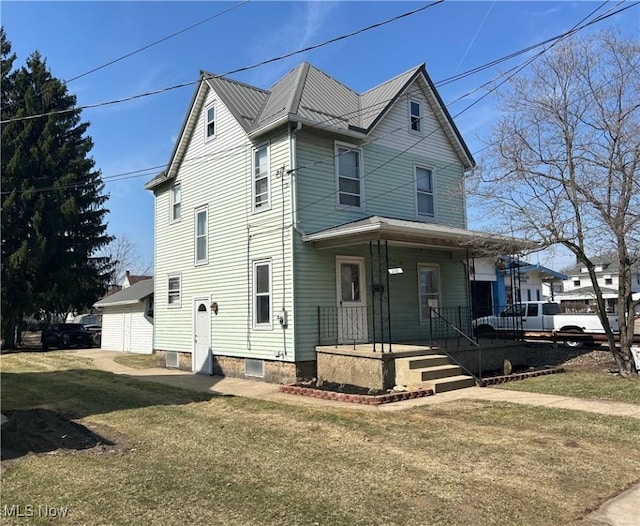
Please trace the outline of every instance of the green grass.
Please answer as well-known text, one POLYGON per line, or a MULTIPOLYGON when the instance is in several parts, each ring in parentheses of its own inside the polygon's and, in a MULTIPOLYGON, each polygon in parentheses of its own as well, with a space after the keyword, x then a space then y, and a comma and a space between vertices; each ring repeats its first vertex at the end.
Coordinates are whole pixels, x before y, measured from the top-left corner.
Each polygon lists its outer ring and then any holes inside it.
POLYGON ((590 399, 606 400, 640 404, 640 377, 632 378, 625 378, 602 371, 571 371, 560 374, 541 376, 520 381, 503 384, 497 387, 505 389, 568 396, 590 399))
POLYGON ((122 354, 114 358, 114 361, 119 364, 136 369, 144 369, 157 367, 157 359, 155 354, 122 354))
MULTIPOLYGON (((564 410, 468 401, 427 406, 404 412, 387 412, 315 408, 234 397, 219 397, 131 379, 92 369, 89 361, 57 352, 8 355, 1 358, 3 409, 51 408, 76 416, 86 425, 96 425, 126 436, 127 447, 115 453, 88 454, 65 450, 54 455, 28 455, 11 464, 3 475, 2 504, 69 506, 69 518, 59 524, 130 525, 283 525, 537 525, 568 524, 640 480, 640 421, 564 410)), ((20 519, 20 524, 50 524, 36 517, 20 519)))

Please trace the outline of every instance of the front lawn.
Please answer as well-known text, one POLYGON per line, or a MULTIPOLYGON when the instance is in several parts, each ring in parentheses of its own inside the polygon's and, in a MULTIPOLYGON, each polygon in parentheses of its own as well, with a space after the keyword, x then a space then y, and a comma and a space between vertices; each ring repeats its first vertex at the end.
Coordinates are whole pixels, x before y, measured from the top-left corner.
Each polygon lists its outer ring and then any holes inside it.
POLYGON ((624 378, 610 373, 606 370, 575 370, 559 374, 536 377, 520 381, 506 383, 496 387, 505 389, 592 399, 605 400, 640 404, 640 376, 635 378, 624 378))
POLYGON ((114 358, 114 361, 119 364, 136 369, 144 369, 157 367, 157 359, 155 354, 132 354, 128 353, 119 355, 114 358))
MULTIPOLYGON (((463 525, 476 524, 535 525, 568 524, 640 480, 640 421, 564 410, 467 401, 435 405, 404 412, 388 412, 315 408, 235 397, 220 397, 127 378, 93 369, 89 360, 58 352, 2 355, 2 410, 25 410, 40 407, 73 417, 107 439, 120 442, 121 448, 99 447, 86 451, 63 449, 38 455, 28 454, 3 466, 2 505, 69 507, 68 516, 55 524, 208 525, 463 525)), ((19 519, 19 524, 51 524, 47 519, 36 515, 19 519)))

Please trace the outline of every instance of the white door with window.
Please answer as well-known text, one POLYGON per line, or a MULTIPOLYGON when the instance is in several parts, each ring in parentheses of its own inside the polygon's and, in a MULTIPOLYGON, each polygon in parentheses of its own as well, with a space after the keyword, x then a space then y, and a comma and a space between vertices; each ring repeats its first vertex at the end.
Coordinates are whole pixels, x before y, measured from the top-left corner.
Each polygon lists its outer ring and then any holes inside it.
POLYGON ((193 369, 196 373, 211 374, 211 320, 209 304, 209 298, 194 299, 194 341, 193 364, 193 369))
POLYGON ((338 339, 339 343, 365 342, 368 340, 366 290, 365 285, 364 258, 346 257, 337 256, 336 261, 336 272, 337 302, 338 314, 337 318, 338 339))

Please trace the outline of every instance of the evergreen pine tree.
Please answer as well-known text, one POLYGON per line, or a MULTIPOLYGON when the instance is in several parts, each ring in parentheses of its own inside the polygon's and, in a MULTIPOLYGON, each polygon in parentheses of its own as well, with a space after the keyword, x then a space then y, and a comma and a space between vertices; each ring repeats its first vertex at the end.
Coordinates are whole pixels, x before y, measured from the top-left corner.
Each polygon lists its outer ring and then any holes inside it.
MULTIPOLYGON (((110 242, 104 221, 107 210, 104 206, 107 199, 99 170, 95 170, 95 162, 89 155, 93 145, 92 139, 86 134, 90 123, 81 121, 80 110, 74 110, 76 97, 68 93, 66 85, 52 75, 40 53, 34 52, 20 70, 6 74, 10 79, 6 94, 2 91, 3 120, 22 119, 4 123, 2 131, 2 299, 4 333, 6 346, 11 346, 11 325, 27 314, 39 313, 58 314, 91 306, 106 290, 110 267, 108 259, 94 257, 95 252, 110 242), (24 118, 41 114, 47 115, 31 119, 24 118)), ((6 52, 3 32, 2 65, 3 81, 6 65, 10 70, 10 43, 6 52)))

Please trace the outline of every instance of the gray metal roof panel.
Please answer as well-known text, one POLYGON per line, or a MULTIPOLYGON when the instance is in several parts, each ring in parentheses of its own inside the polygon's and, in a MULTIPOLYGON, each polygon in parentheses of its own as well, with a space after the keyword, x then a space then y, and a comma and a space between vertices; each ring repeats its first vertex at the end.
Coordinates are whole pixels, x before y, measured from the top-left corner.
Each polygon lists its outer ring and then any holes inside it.
POLYGON ((269 92, 231 79, 209 74, 207 74, 207 80, 212 88, 219 96, 232 114, 241 125, 245 131, 251 130, 255 125, 260 114, 261 109, 264 105, 269 97, 269 92))
POLYGON ((417 66, 365 92, 361 96, 362 118, 362 127, 369 128, 374 122, 394 101, 404 87, 416 74, 422 66, 417 66))
POLYGON ((275 121, 291 112, 294 101, 300 84, 304 79, 299 78, 306 68, 306 63, 303 63, 290 71, 270 88, 270 94, 260 113, 258 120, 254 128, 259 128, 271 122, 275 121))
POLYGON ((94 307, 104 307, 131 304, 137 303, 154 293, 153 279, 148 279, 146 280, 140 281, 118 292, 108 296, 100 300, 94 304, 94 307))

